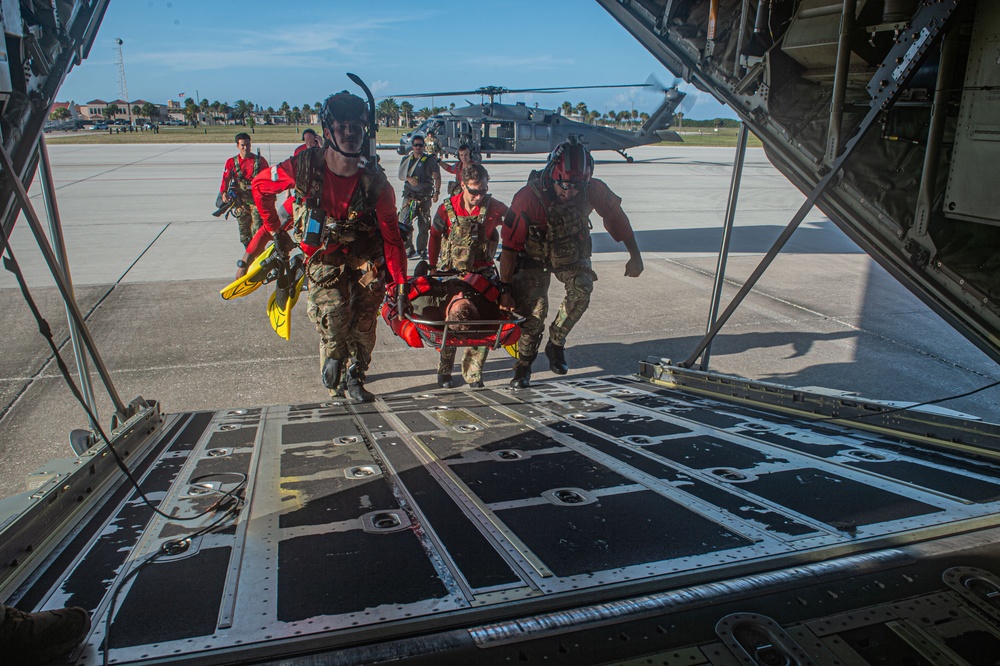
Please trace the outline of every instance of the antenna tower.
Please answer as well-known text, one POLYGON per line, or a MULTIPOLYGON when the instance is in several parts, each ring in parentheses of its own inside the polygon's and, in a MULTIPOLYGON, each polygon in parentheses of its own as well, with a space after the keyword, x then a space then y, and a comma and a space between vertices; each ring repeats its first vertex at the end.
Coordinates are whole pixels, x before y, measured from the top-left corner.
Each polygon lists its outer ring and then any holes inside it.
POLYGON ((129 100, 126 80, 123 54, 122 50, 123 40, 120 38, 115 38, 116 50, 116 57, 115 61, 118 75, 118 92, 119 96, 126 104, 129 121, 129 125, 132 125, 131 109, 130 100, 129 100))

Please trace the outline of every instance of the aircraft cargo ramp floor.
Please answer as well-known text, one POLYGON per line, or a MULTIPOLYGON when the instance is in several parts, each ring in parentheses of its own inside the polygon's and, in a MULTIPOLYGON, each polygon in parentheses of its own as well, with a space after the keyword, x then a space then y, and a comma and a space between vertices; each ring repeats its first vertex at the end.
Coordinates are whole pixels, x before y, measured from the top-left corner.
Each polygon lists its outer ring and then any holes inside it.
POLYGON ((108 663, 241 663, 336 664, 384 662, 494 664, 665 663, 993 664, 1000 649, 999 464, 962 457, 828 421, 808 420, 623 377, 547 383, 522 392, 474 390, 392 395, 366 406, 337 402, 168 416, 144 463, 134 461, 144 492, 166 512, 191 516, 246 484, 238 517, 210 515, 192 525, 156 516, 123 484, 88 512, 75 532, 25 586, 20 600, 32 608, 81 605, 94 615, 92 635, 75 657, 79 664, 101 664, 109 608, 113 608, 108 663), (214 531, 183 540, 215 520, 214 531))

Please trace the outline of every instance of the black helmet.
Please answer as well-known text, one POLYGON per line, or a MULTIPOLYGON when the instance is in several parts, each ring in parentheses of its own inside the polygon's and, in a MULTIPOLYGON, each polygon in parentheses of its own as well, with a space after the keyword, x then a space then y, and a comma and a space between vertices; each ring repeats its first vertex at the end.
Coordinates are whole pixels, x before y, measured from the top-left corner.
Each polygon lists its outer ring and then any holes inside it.
POLYGON ((368 119, 368 104, 359 97, 345 90, 330 96, 325 101, 322 108, 321 119, 323 126, 332 130, 333 121, 358 121, 367 127, 368 119))

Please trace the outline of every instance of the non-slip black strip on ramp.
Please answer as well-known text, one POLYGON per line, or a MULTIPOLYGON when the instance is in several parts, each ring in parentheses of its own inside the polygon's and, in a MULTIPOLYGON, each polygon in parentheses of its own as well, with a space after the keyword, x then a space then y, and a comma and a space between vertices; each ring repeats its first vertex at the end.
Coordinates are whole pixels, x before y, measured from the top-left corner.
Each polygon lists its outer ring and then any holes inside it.
MULTIPOLYGON (((63 549, 61 554, 23 598, 21 604, 26 607, 35 607, 49 590, 62 579, 61 589, 69 594, 68 605, 82 607, 92 612, 99 606, 119 568, 125 561, 154 513, 141 501, 130 501, 111 521, 112 529, 98 538, 80 562, 71 570, 67 571, 76 557, 86 549, 88 543, 125 498, 134 493, 134 487, 125 480, 102 504, 101 508, 89 520, 88 527, 81 532, 63 549)), ((144 492, 154 497, 167 491, 187 459, 183 454, 192 450, 215 415, 211 412, 194 413, 189 419, 180 418, 159 440, 158 449, 150 452, 142 464, 134 466, 131 456, 127 462, 134 476, 138 479, 153 465, 148 477, 140 484, 144 492), (162 450, 176 437, 167 452, 180 455, 165 457, 162 450)))
POLYGON ((371 534, 358 530, 351 531, 298 537, 281 541, 278 550, 278 620, 285 622, 293 622, 323 615, 336 615, 360 612, 381 605, 400 605, 445 597, 448 593, 412 530, 380 534, 371 534))
POLYGON ((382 450, 387 459, 398 472, 398 478, 402 484, 416 500, 420 509, 441 541, 442 545, 473 589, 517 582, 519 578, 482 533, 474 525, 469 518, 429 472, 406 447, 399 446, 383 446, 382 450))
POLYGON ((257 431, 257 426, 252 427, 243 427, 232 430, 214 432, 211 436, 206 446, 207 449, 252 447, 255 442, 257 431))
POLYGON ((590 427, 614 437, 645 436, 653 438, 691 432, 690 428, 678 425, 663 419, 648 415, 640 415, 621 413, 614 416, 590 418, 584 422, 590 427))
POLYGON ((747 546, 754 543, 650 490, 601 497, 597 503, 580 505, 560 505, 546 504, 497 511, 497 515, 557 576, 570 576, 747 546))
POLYGON ((282 446, 311 442, 329 442, 336 438, 344 436, 358 436, 358 431, 352 419, 348 416, 340 416, 332 418, 316 421, 283 425, 281 430, 282 446))
POLYGON ((965 475, 908 461, 893 460, 882 462, 869 462, 861 461, 848 463, 849 466, 868 471, 974 502, 981 503, 993 502, 1000 498, 1000 485, 965 475))
MULTIPOLYGON (((554 426, 560 431, 651 476, 675 484, 688 494, 698 498, 741 519, 763 524, 768 529, 781 534, 796 536, 817 532, 815 528, 753 501, 747 497, 728 492, 663 462, 647 457, 640 452, 614 443, 570 424, 561 423, 554 426)), ((653 446, 643 446, 642 451, 653 449, 653 446)), ((661 445, 667 448, 674 440, 661 445)))
POLYGON ((938 512, 943 510, 910 498, 827 472, 808 468, 763 474, 755 480, 739 484, 742 489, 802 514, 831 525, 860 526, 874 524, 938 512))
POLYGON ((587 490, 627 485, 631 483, 629 479, 578 453, 568 451, 564 453, 536 455, 528 458, 510 461, 485 461, 462 464, 455 463, 449 466, 475 494, 487 504, 536 497, 548 490, 565 487, 581 488, 587 490))
POLYGON ((761 441, 781 446, 799 452, 821 458, 830 458, 842 455, 844 451, 855 449, 856 445, 831 439, 829 443, 809 443, 800 441, 794 438, 771 432, 763 432, 755 431, 751 433, 743 433, 761 441))
POLYGON ((169 561, 155 561, 145 566, 135 577, 125 599, 121 600, 112 623, 110 644, 112 648, 146 645, 210 635, 216 631, 231 550, 228 546, 203 550, 191 556, 169 561))
POLYGON ((787 459, 776 458, 746 446, 709 436, 699 436, 690 438, 674 439, 654 445, 644 446, 643 448, 658 455, 693 469, 702 469, 724 467, 748 470, 759 464, 767 462, 788 462, 787 459))
POLYGON ((478 432, 473 436, 456 437, 451 434, 441 434, 425 435, 420 438, 439 458, 450 461, 460 460, 464 453, 471 451, 491 452, 508 449, 515 449, 526 452, 554 448, 567 448, 549 436, 523 425, 513 425, 509 426, 494 426, 478 432))
POLYGON ((279 516, 279 525, 281 529, 311 525, 323 525, 338 521, 353 520, 366 513, 379 510, 394 510, 398 508, 398 503, 384 478, 380 476, 369 480, 348 479, 343 477, 282 481, 281 488, 282 501, 300 507, 279 516))

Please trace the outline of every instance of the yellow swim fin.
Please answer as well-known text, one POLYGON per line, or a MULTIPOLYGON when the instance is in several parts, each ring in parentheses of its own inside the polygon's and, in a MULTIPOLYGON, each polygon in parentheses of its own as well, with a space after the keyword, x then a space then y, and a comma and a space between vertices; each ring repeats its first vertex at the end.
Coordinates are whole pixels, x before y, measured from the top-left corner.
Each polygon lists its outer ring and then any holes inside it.
POLYGON ((223 299, 228 300, 245 296, 251 293, 264 284, 271 271, 275 268, 278 257, 275 253, 274 243, 268 245, 265 249, 249 266, 245 275, 229 284, 220 292, 223 299))
POLYGON ((291 259, 287 268, 280 267, 275 290, 269 298, 267 308, 269 319, 273 329, 279 336, 286 340, 290 340, 291 318, 291 312, 299 297, 304 282, 306 278, 301 255, 297 255, 291 259))
POLYGON ((516 359, 518 358, 518 344, 519 343, 515 342, 504 346, 504 348, 510 356, 516 359))

